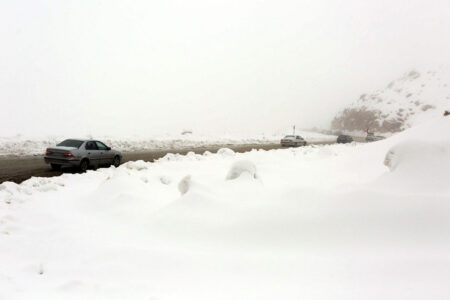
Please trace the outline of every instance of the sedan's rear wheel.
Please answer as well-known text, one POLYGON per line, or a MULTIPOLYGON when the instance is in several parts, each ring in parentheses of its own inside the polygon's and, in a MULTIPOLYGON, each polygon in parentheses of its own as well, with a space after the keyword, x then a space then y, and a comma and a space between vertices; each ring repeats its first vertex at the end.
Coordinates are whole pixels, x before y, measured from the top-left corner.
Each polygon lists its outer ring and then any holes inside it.
POLYGON ((53 170, 57 171, 61 169, 61 165, 57 164, 51 164, 51 166, 52 170, 53 170))
POLYGON ((89 166, 89 163, 87 159, 83 159, 80 164, 79 168, 82 173, 86 172, 89 166))
POLYGON ((120 166, 120 158, 119 156, 115 156, 113 162, 113 166, 118 167, 120 166))

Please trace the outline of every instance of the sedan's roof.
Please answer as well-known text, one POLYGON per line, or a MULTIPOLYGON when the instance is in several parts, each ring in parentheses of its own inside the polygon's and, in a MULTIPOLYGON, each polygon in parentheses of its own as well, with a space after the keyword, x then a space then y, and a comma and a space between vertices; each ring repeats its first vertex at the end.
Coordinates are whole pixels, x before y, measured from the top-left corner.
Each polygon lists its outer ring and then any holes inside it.
POLYGON ((100 140, 92 139, 80 139, 74 138, 70 138, 68 139, 64 139, 66 140, 70 140, 83 142, 87 142, 91 141, 95 142, 100 140))

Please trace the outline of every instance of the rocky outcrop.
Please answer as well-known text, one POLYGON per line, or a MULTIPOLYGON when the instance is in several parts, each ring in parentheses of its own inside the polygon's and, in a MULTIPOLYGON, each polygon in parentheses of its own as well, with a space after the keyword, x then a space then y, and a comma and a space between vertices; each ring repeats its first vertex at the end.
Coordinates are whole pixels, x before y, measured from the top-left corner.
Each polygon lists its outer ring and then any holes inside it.
POLYGON ((331 129, 336 132, 363 131, 368 129, 373 132, 385 133, 389 132, 394 133, 410 127, 418 122, 441 115, 443 110, 450 104, 450 73, 448 69, 441 68, 439 71, 430 71, 423 73, 416 71, 410 71, 400 78, 391 82, 384 88, 371 93, 362 94, 358 99, 336 115, 331 124, 331 129))

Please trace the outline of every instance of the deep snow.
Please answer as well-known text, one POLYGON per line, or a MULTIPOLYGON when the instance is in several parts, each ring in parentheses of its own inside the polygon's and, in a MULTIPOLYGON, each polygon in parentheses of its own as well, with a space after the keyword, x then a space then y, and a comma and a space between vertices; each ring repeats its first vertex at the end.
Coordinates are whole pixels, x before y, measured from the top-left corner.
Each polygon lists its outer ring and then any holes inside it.
POLYGON ((0 184, 0 299, 378 299, 449 299, 450 268, 450 118, 440 118, 381 141, 369 144, 351 144, 252 152, 240 154, 228 149, 206 154, 169 155, 152 164, 139 161, 83 174, 68 174, 52 178, 33 178, 19 185, 9 182, 0 184))

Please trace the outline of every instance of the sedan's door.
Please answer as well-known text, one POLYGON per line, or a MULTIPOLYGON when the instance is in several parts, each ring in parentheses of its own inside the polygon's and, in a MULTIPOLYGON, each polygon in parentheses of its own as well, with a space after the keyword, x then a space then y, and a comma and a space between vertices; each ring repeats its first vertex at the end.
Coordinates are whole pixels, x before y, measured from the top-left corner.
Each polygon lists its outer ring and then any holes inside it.
POLYGON ((100 163, 101 165, 101 156, 100 151, 99 151, 95 142, 96 141, 90 141, 86 142, 85 148, 91 165, 98 166, 100 163))
POLYGON ((102 142, 96 141, 96 145, 100 153, 100 158, 101 164, 111 164, 113 159, 113 154, 109 149, 108 151, 108 147, 104 144, 102 142))

